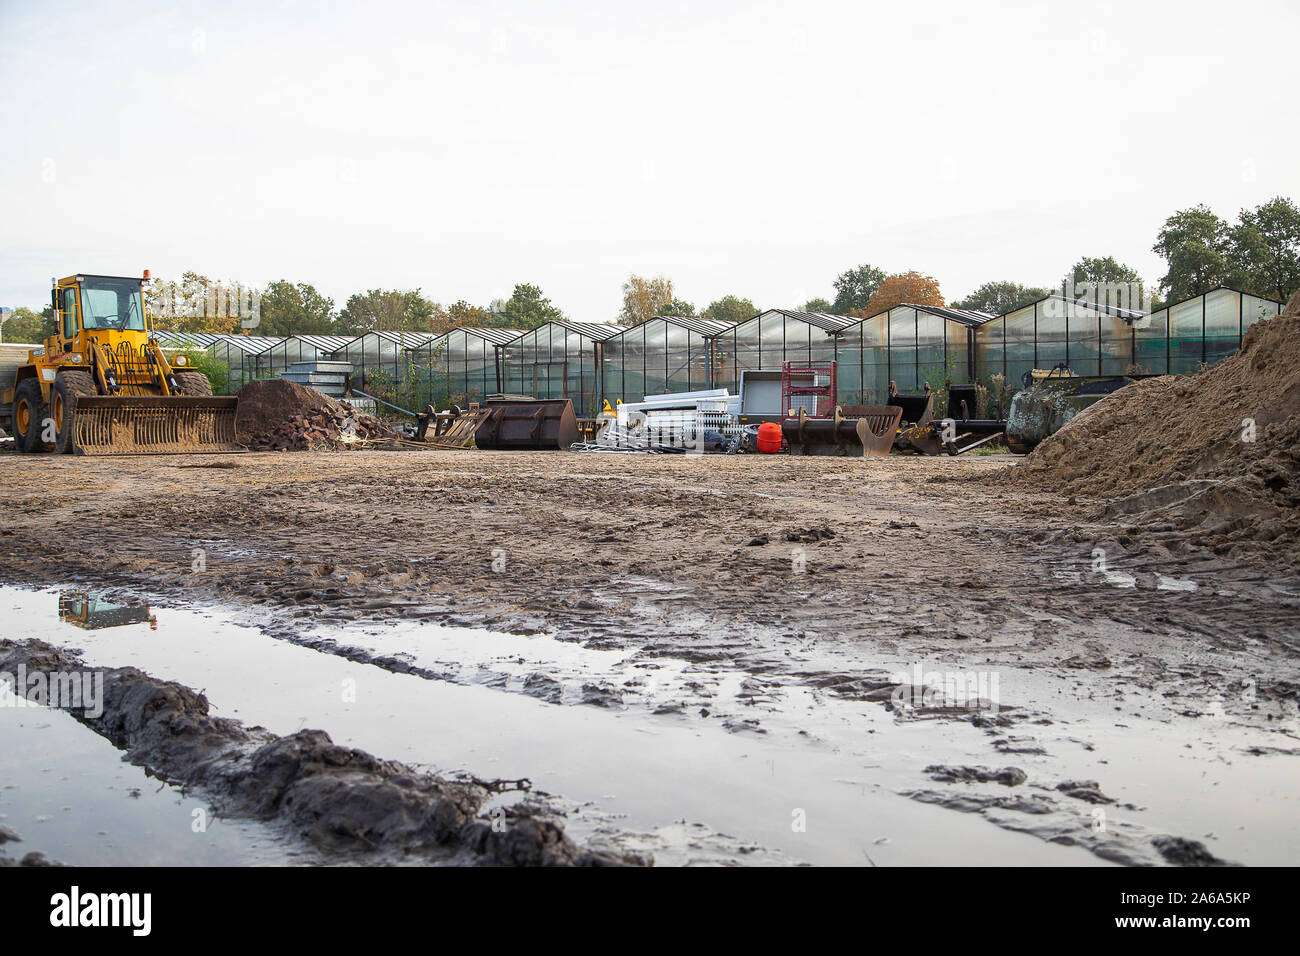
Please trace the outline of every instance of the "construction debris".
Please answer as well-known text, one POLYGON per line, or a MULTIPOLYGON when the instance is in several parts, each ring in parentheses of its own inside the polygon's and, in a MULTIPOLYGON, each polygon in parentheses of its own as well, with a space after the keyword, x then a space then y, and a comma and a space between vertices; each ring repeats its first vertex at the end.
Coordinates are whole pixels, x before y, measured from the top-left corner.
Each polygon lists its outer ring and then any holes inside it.
POLYGON ((251 383, 239 391, 239 415, 237 421, 237 438, 243 444, 254 451, 281 451, 353 449, 388 443, 397 437, 397 433, 383 421, 372 416, 359 414, 346 402, 338 402, 313 389, 288 381, 278 379, 251 383))

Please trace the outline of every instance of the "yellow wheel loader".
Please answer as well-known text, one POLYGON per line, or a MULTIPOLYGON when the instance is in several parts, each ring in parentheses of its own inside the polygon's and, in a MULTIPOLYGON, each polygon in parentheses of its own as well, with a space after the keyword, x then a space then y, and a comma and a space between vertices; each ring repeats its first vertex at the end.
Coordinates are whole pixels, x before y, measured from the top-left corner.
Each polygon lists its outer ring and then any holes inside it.
POLYGON ((51 294, 57 332, 30 353, 0 396, 1 407, 11 410, 10 421, 18 451, 98 454, 195 453, 244 450, 235 441, 236 397, 213 397, 208 377, 189 368, 183 354, 170 363, 151 334, 150 321, 143 302, 143 287, 150 277, 147 270, 142 277, 78 275, 54 281, 51 294))

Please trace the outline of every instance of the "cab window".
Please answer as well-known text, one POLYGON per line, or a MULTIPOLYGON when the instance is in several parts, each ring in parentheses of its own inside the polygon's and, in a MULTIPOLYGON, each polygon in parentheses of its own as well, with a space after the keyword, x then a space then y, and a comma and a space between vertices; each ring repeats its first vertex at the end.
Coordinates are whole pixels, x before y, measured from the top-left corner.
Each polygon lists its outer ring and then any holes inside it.
POLYGON ((62 334, 64 338, 73 338, 76 333, 76 290, 72 288, 63 289, 63 302, 62 311, 63 325, 62 334))

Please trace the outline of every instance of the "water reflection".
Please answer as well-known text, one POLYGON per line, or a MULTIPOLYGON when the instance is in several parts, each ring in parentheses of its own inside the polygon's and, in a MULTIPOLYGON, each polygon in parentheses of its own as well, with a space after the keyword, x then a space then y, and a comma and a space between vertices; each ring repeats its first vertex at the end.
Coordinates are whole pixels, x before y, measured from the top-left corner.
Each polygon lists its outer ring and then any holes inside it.
POLYGON ((98 596, 82 591, 62 591, 58 597, 59 618, 68 624, 90 630, 148 622, 152 630, 157 630, 157 619, 148 604, 120 604, 109 602, 98 596))

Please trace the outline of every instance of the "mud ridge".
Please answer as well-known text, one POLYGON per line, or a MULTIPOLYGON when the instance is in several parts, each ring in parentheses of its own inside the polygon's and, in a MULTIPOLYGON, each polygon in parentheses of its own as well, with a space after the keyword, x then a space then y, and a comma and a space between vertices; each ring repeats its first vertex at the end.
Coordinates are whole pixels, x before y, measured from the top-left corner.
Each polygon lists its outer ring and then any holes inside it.
POLYGON ((40 641, 0 641, 0 670, 13 674, 22 665, 28 675, 75 672, 104 675, 103 713, 96 718, 74 709, 70 714, 124 750, 131 761, 172 782, 201 790, 218 803, 222 815, 250 817, 281 824, 321 851, 371 854, 373 863, 417 855, 431 862, 479 865, 603 866, 648 865, 644 858, 585 849, 572 842, 558 822, 541 817, 528 805, 504 808, 504 827, 479 816, 492 791, 479 784, 448 780, 356 749, 335 745, 323 730, 303 730, 286 737, 209 714, 208 698, 181 684, 157 680, 134 667, 90 668, 78 658, 40 641))

